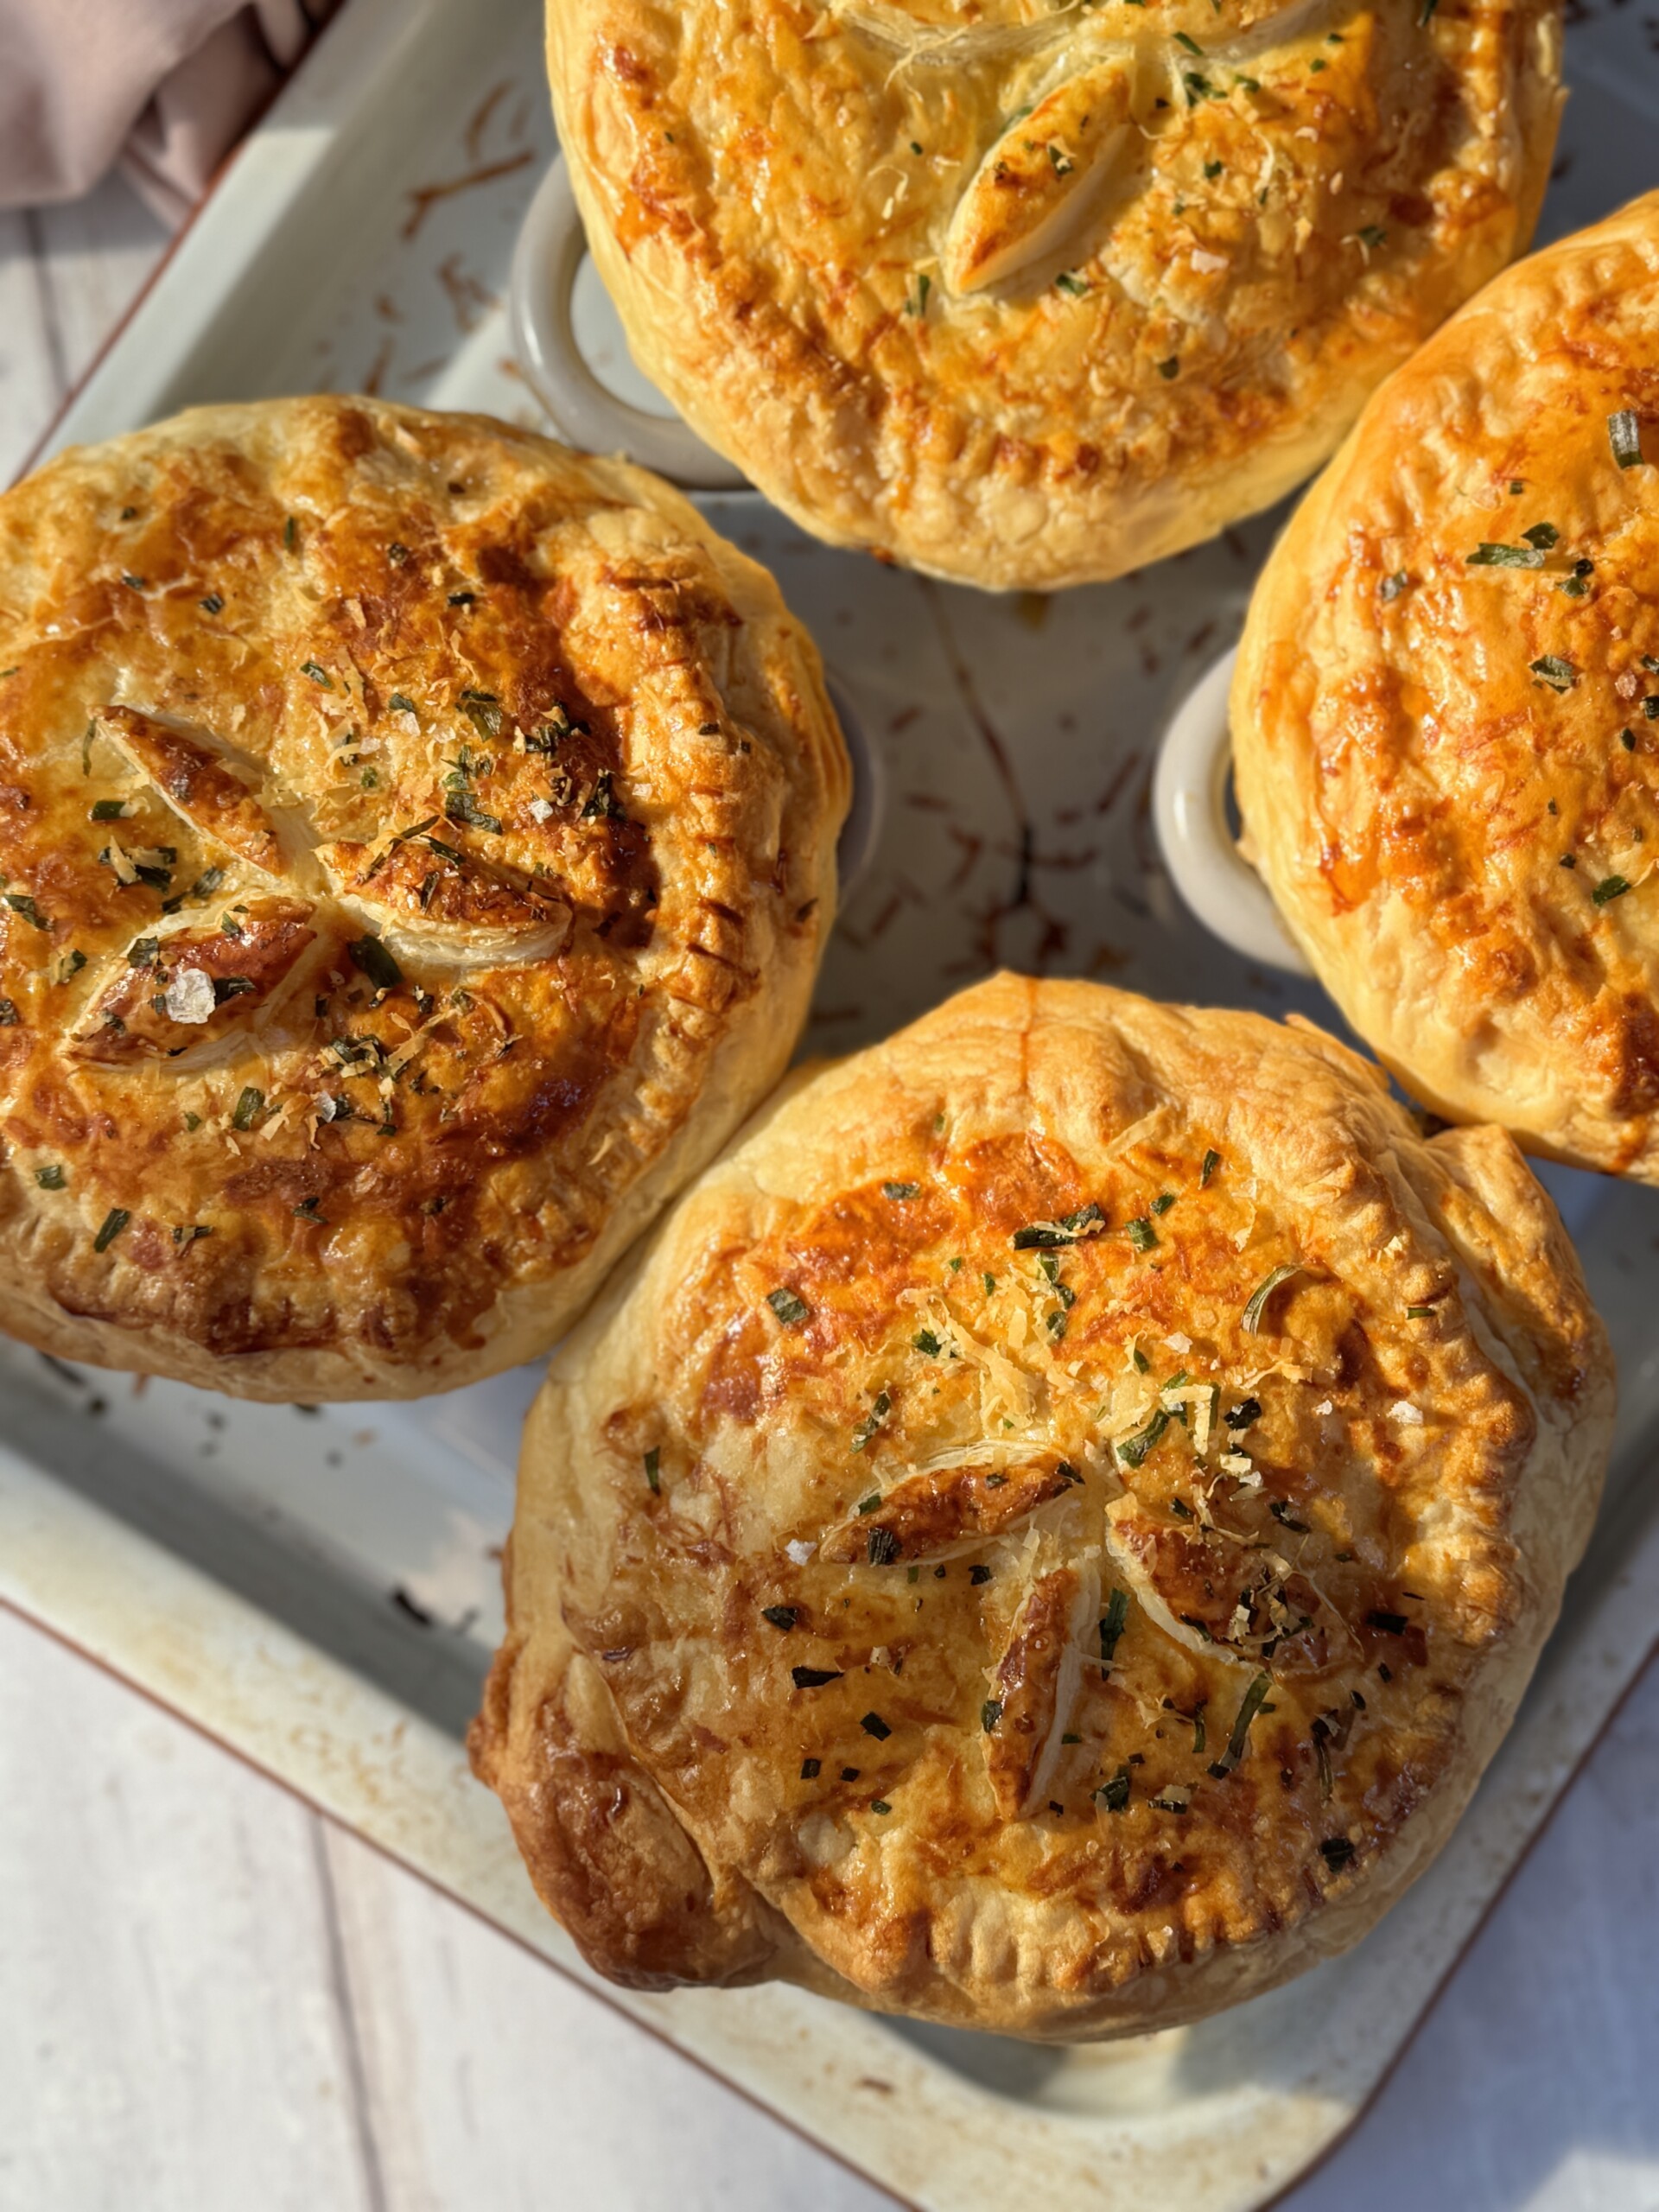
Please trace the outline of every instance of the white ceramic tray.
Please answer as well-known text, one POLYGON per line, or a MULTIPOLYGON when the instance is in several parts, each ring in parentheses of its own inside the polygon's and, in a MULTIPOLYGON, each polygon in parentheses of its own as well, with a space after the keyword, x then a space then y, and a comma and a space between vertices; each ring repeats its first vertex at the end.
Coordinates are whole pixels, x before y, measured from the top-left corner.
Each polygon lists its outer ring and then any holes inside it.
MULTIPOLYGON (((459 1742, 500 1621, 496 1571, 528 1372, 414 1408, 243 1408, 175 1387, 72 1370, 0 1343, 0 1599, 88 1652, 597 1989, 529 1891, 495 1802, 468 1780, 459 1742)), ((1198 2028, 1075 2053, 890 2024, 785 1990, 607 1998, 911 2202, 942 2212, 1014 2212, 1039 2195, 1047 2212, 1245 2212, 1284 2190, 1361 2112, 1649 1651, 1659 1618, 1659 1524, 1651 1478, 1659 1433, 1659 1195, 1551 1172, 1621 1357, 1624 1416, 1601 1527, 1515 1732, 1439 1864, 1358 1950, 1278 1993, 1198 2028)), ((1179 906, 1160 866, 1147 809, 1153 748, 1174 702, 1233 632, 1270 529, 1261 524, 1119 585, 1055 599, 987 600, 820 550, 747 494, 709 499, 725 527, 775 568, 876 746, 886 805, 874 857, 831 944, 808 1042, 839 1051, 881 1033, 996 963, 1332 1019, 1319 993, 1220 948, 1179 906)), ((538 0, 353 0, 244 151, 54 434, 52 443, 106 435, 190 403, 328 386, 535 417, 510 360, 500 302, 517 227, 553 146, 541 75, 538 0)), ((1575 228, 1655 180, 1659 74, 1640 10, 1581 0, 1568 44, 1572 104, 1545 232, 1575 228)), ((592 359, 626 379, 590 284, 577 303, 592 359)))

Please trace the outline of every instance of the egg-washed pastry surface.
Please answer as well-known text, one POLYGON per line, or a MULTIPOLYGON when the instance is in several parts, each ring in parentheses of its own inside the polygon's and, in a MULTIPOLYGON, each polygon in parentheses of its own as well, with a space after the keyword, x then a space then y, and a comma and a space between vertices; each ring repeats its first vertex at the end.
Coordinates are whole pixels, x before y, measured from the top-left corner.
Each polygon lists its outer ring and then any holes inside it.
POLYGON ((1424 1141, 1369 1066, 1314 1030, 1154 1004, 1099 987, 998 978, 784 1096, 690 1191, 557 1357, 527 1428, 507 1578, 509 1629, 473 1739, 475 1765, 503 1797, 540 1894, 601 1971, 639 1985, 786 1978, 877 2008, 1047 2039, 1096 2037, 1190 2019, 1278 1982, 1357 1938, 1435 1853, 1505 1728, 1589 1529, 1611 1428, 1611 1358, 1558 1218, 1503 1133, 1471 1128, 1424 1141))
POLYGON ((666 1194, 716 1149, 787 1061, 834 909, 834 846, 849 773, 814 650, 767 578, 655 479, 482 418, 420 413, 365 399, 315 398, 204 410, 55 461, 0 500, 0 1323, 48 1351, 264 1397, 400 1396, 467 1382, 547 1349, 666 1194))
POLYGON ((1528 242, 1547 178, 1559 111, 1560 10, 1554 0, 1105 0, 1086 8, 1007 0, 549 0, 550 71, 559 129, 594 251, 640 363, 696 429, 805 528, 939 574, 987 586, 1044 588, 1110 577, 1200 541, 1287 491, 1329 454, 1378 379, 1528 242))
POLYGON ((1579 1164, 1659 1181, 1659 193, 1515 268, 1465 309, 1383 390, 1294 518, 1256 589, 1233 690, 1236 774, 1250 852, 1327 989, 1413 1094, 1447 1117, 1502 1122, 1530 1147, 1579 1164))

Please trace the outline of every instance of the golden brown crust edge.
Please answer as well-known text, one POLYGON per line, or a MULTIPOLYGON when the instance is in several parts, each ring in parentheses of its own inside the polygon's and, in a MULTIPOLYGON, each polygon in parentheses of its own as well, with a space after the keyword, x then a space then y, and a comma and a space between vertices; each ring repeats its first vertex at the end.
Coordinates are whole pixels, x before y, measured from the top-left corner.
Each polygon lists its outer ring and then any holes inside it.
POLYGON ((815 650, 766 575, 657 479, 475 416, 438 416, 370 400, 315 398, 207 410, 59 460, 0 501, 0 871, 7 876, 0 1037, 0 1326, 52 1353, 269 1399, 404 1396, 454 1387, 537 1355, 563 1332, 634 1236, 778 1078, 803 1020, 835 906, 835 845, 850 773, 815 650), (216 978, 213 1007, 175 1019, 170 994, 197 969, 216 978), (395 982, 360 969, 366 941, 396 949, 395 982))
MULTIPOLYGON (((1089 985, 980 986, 886 1046, 798 1088, 766 1111, 622 1272, 558 1361, 526 1430, 514 1554, 506 1574, 512 1626, 473 1745, 477 1770, 501 1794, 543 1897, 599 1970, 661 1985, 780 1977, 877 2009, 1060 2042, 1140 2031, 1200 2017, 1290 1978, 1358 1939, 1433 1858, 1505 1730, 1589 1531, 1611 1430, 1611 1366, 1569 1243, 1508 1138, 1459 1130, 1425 1145, 1362 1066, 1327 1039, 1298 1043, 1252 1018, 1144 1007, 1089 985), (1417 1599, 1434 1603, 1429 1565, 1439 1544, 1464 1597, 1434 1665, 1453 1696, 1367 1684, 1400 1817, 1344 1828, 1345 1755, 1361 1774, 1371 1752, 1334 1750, 1334 1809, 1323 1817, 1357 1853, 1331 1880, 1300 1870, 1311 1775, 1297 1756, 1294 1813, 1243 1768, 1180 1824, 1190 1897, 1169 1872, 1181 1848, 1128 1825, 1173 1817, 1135 1803, 1122 1824, 1094 1815, 1120 1907, 1103 1906, 1100 1867, 1060 1847, 1066 1821, 988 1816, 979 1785, 946 1787, 950 1764, 976 1767, 982 1745, 902 1717, 904 1686, 940 1707, 938 1681, 855 1669, 849 1732, 817 1745, 824 1782, 796 1783, 794 1762, 818 1691, 774 1694, 793 1710, 781 1727, 754 1679, 778 1643, 810 1663, 824 1649, 798 1641, 825 1600, 817 1586, 789 1637, 758 1618, 761 1596, 801 1605, 811 1577, 745 1545, 834 1522, 821 1467, 787 1510, 778 1492, 797 1478, 775 1434, 767 1462, 731 1454, 732 1429, 703 1439, 723 1492, 747 1480, 767 1491, 750 1521, 730 1499, 695 1535, 725 1624, 704 1658, 677 1580, 663 1497, 696 1510, 697 1491, 663 1402, 711 1370, 683 1365, 668 1285, 689 1278, 707 1306, 699 1247, 717 1246, 721 1272, 742 1271, 734 1241, 759 1188, 785 1209, 804 1184, 853 1185, 877 1157, 903 1169, 901 1132, 940 1091, 1029 1081, 1047 1139, 1090 1092, 1075 1065, 1109 1001, 1111 1020, 1142 1073, 1198 1036, 1217 1056, 1193 1090, 1213 1108, 1225 1083, 1239 1094, 1226 1143, 1238 1148, 1253 1121, 1274 1173, 1317 1175, 1322 1203, 1368 1233, 1381 1219, 1410 1248, 1398 1263, 1421 1290, 1424 1262, 1455 1275, 1462 1320, 1440 1379, 1419 1385, 1432 1425, 1448 1390, 1497 1456, 1482 1471, 1479 1454, 1444 1462, 1445 1501, 1464 1529, 1406 1548, 1417 1599), (804 1796, 823 1787, 842 1757, 858 1759, 863 1779, 830 1793, 823 1817, 859 1837, 854 1859, 899 1851, 878 1884, 839 1900, 798 1855, 804 1796), (1345 1126, 1334 1141, 1292 1128, 1281 1085, 1306 1086, 1345 1126), (1269 1825, 1241 1859, 1217 1821, 1243 1785, 1269 1825), (640 1489, 639 1439, 664 1436, 647 1503, 662 1573, 630 1489, 640 1489), (595 1805, 630 1806, 626 1835, 595 1854, 595 1805), (858 1708, 886 1709, 907 1750, 895 1768, 858 1708), (658 1635, 681 1655, 658 1669, 650 1649, 658 1635)), ((1125 1648, 1191 1707, 1192 1653, 1175 1648, 1133 1596, 1125 1648)), ((980 1675, 956 1613, 939 1634, 978 1687, 963 1690, 970 1708, 1014 1672, 980 1675)), ((1220 1667, 1209 1750, 1249 1675, 1220 1667)), ((1292 1661, 1273 1691, 1309 1710, 1292 1661)), ((833 1587, 882 1582, 861 1560, 833 1587)), ((1074 1325, 1092 1325, 1090 1289, 1079 1281, 1074 1325)), ((741 1398, 729 1368, 714 1381, 728 1406, 741 1398)), ((1000 1582, 1013 1554, 981 1546, 1000 1582)))
MULTIPOLYGON (((1132 207, 1070 279, 1111 304, 1052 289, 1058 245, 1010 281, 958 299, 948 279, 950 217, 1002 117, 1046 94, 1055 67, 1014 41, 998 61, 903 73, 899 10, 824 7, 810 29, 781 9, 728 35, 721 5, 669 11, 651 0, 553 0, 548 16, 550 67, 560 132, 593 251, 642 365, 697 429, 806 530, 950 579, 995 588, 1053 588, 1109 578, 1183 550, 1283 496, 1332 452, 1376 383, 1531 239, 1560 117, 1560 13, 1553 2, 1440 13, 1426 34, 1413 7, 1287 16, 1285 81, 1245 96, 1160 100, 1170 137, 1132 207), (1429 41, 1471 110, 1440 167, 1416 144, 1446 89, 1422 82, 1421 57, 1396 50, 1406 31, 1429 41), (784 234, 747 219, 722 162, 767 160, 784 234), (1276 183, 1290 192, 1272 251, 1246 176, 1267 137, 1277 150, 1276 183), (968 139, 920 170, 943 129, 925 93, 947 79, 968 139), (1391 181, 1375 206, 1354 198, 1355 180, 1382 162, 1391 181), (1366 137, 1382 108, 1402 136, 1385 160, 1366 137), (791 129, 795 87, 822 81, 822 96, 791 129), (839 44, 849 46, 847 98, 830 97, 839 44), (1367 82, 1360 56, 1376 45, 1381 82, 1367 82), (1263 347, 1263 334, 1289 331, 1298 343, 1263 347)), ((1191 70, 1176 33, 1211 46, 1238 31, 1260 69, 1268 10, 1245 7, 1219 31, 1212 11, 1166 0, 1154 10, 1103 9, 1052 34, 1078 47, 1070 85, 1115 69, 1090 57, 1101 39, 1133 52, 1131 105, 1149 104, 1171 62, 1191 70)), ((1067 191, 1077 118, 1054 122, 1067 191)), ((1060 242, 1090 254, 1092 232, 1060 242)))
POLYGON ((1650 919, 1649 842, 1659 831, 1651 697, 1659 696, 1659 516, 1651 465, 1620 469, 1610 442, 1610 416, 1630 407, 1650 460, 1657 448, 1649 333, 1659 292, 1659 194, 1506 271, 1383 386, 1281 537, 1253 598, 1231 696, 1235 758, 1249 847, 1292 931, 1345 1015, 1413 1095, 1448 1119, 1500 1122, 1529 1150, 1580 1166, 1659 1180, 1659 938, 1650 919), (1482 567, 1469 557, 1484 546, 1537 566, 1482 567))

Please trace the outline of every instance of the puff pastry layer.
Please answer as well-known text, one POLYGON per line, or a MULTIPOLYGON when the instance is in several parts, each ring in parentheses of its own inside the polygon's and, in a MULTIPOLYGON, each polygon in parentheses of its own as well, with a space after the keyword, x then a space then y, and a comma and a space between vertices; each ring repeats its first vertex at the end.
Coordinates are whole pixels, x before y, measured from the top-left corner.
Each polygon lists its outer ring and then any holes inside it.
POLYGON ((1499 1121, 1537 1152, 1659 1181, 1659 194, 1515 268, 1465 309, 1383 389, 1295 516, 1259 582, 1231 696, 1237 780, 1251 852, 1321 979, 1352 1023, 1415 1095, 1448 1118, 1499 1121))
POLYGON ((48 1351, 263 1397, 399 1396, 461 1383, 546 1349, 668 1193, 715 1151, 787 1062, 833 913, 835 837, 849 797, 849 767, 814 651, 768 579, 656 480, 479 417, 433 416, 365 400, 320 398, 207 410, 54 461, 0 503, 0 1325, 48 1351))
POLYGON ((641 1986, 785 1977, 873 2007, 1039 2038, 1096 2037, 1190 2019, 1276 1983, 1355 1940, 1434 1854, 1506 1727, 1592 1521, 1611 1426, 1611 1360, 1561 1226, 1506 1135, 1484 1128, 1423 1140, 1372 1068, 1314 1030, 1005 976, 966 993, 886 1044, 796 1085, 692 1188, 559 1355, 528 1424, 507 1580, 511 1624, 473 1740, 476 1767, 503 1797, 539 1891, 601 1971, 641 1986))
POLYGON ((1559 109, 1560 11, 1555 0, 1104 0, 1087 8, 1017 0, 549 0, 550 67, 560 133, 596 257, 640 363, 696 429, 808 530, 981 586, 1044 588, 1110 577, 1200 541, 1287 492, 1332 451, 1375 383, 1529 240, 1548 173, 1559 109))

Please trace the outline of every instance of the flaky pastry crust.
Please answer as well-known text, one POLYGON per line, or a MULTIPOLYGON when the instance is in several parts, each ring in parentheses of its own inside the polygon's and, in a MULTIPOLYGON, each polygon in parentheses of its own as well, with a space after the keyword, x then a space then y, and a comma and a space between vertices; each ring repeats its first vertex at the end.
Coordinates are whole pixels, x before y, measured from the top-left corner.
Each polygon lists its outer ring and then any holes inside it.
POLYGON ((1001 977, 969 991, 893 1039, 796 1085, 691 1189, 557 1357, 528 1424, 507 1580, 509 1629, 473 1739, 477 1770, 502 1795, 540 1894, 601 1972, 643 1986, 786 1978, 883 2010, 1053 2041, 1104 2037, 1185 2021, 1276 1984, 1356 1940, 1435 1854, 1506 1727, 1592 1522, 1612 1423, 1611 1357, 1560 1224, 1506 1135, 1484 1128, 1423 1139, 1371 1067, 1312 1028, 1152 1003, 1096 986, 1001 977))
POLYGON ((1415 1096, 1450 1119, 1501 1122, 1534 1151, 1659 1182, 1659 193, 1511 270, 1465 309, 1380 391, 1281 540, 1255 595, 1232 693, 1234 755, 1250 853, 1316 970, 1350 1020, 1415 1096))
POLYGON ((321 397, 209 410, 55 461, 0 502, 0 1325, 49 1351, 264 1398, 398 1397, 461 1384, 545 1351, 671 1191, 716 1151, 786 1064, 833 914, 835 845, 850 776, 815 651, 767 578, 656 479, 485 419, 321 397))
POLYGON ((1559 0, 1103 0, 1088 8, 1004 0, 548 0, 550 72, 559 132, 595 256, 639 362, 700 433, 816 534, 976 585, 1045 588, 1109 578, 1193 544, 1282 495, 1330 454, 1376 383, 1529 241, 1550 164, 1560 104, 1559 0))

